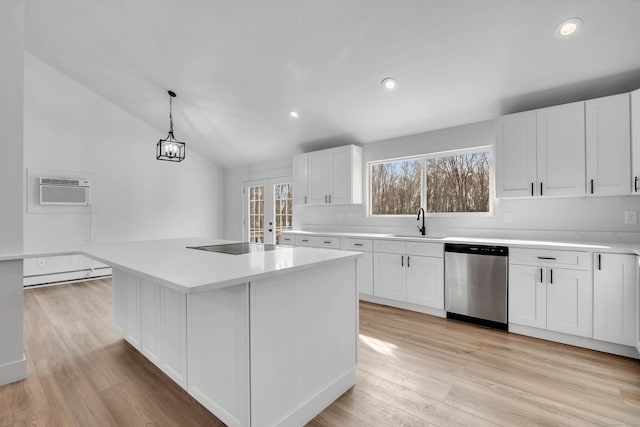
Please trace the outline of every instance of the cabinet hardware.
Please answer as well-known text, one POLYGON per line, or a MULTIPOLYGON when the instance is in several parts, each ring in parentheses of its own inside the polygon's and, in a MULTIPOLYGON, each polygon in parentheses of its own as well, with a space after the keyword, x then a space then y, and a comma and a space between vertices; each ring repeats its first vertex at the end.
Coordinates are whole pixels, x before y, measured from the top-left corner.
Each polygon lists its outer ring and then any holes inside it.
POLYGON ((352 245, 361 247, 364 245, 361 243, 355 243, 352 245))
POLYGON ((590 181, 590 191, 592 195, 594 192, 594 181, 592 178, 590 181))
POLYGON ((324 198, 324 202, 327 203, 327 195, 325 195, 324 198))
POLYGON ((598 254, 598 270, 601 270, 601 254, 598 254))
POLYGON ((544 269, 540 268, 540 283, 543 283, 543 270, 544 269))
POLYGON ((307 196, 305 196, 304 199, 304 204, 307 204, 307 196))
POLYGON ((543 194, 543 184, 544 183, 540 182, 540 196, 544 195, 543 194))
POLYGON ((404 256, 402 256, 401 259, 401 266, 404 267, 404 256))
POLYGON ((328 196, 329 203, 331 203, 331 195, 328 196))
POLYGON ((548 257, 538 256, 537 258, 541 260, 556 260, 556 258, 554 257, 548 257))
POLYGON ((640 177, 636 176, 634 179, 634 191, 637 192, 639 191, 638 186, 639 180, 640 182, 640 177))
POLYGON ((329 241, 323 241, 324 244, 330 244, 333 242, 329 241))
POLYGON ((535 183, 531 182, 531 196, 534 196, 534 184, 535 183))
POLYGON ((309 242, 309 240, 305 239, 301 239, 302 242, 309 242))
POLYGON ((550 284, 553 284, 553 270, 551 269, 549 270, 550 274, 550 284))
POLYGON ((409 269, 410 265, 410 256, 407 256, 407 266, 409 269))

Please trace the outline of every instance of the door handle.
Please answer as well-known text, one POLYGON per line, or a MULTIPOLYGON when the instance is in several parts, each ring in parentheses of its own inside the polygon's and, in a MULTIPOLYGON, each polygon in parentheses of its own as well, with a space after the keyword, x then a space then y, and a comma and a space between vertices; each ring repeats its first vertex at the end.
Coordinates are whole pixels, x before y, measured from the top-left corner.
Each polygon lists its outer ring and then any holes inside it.
POLYGON ((327 203, 327 195, 325 195, 324 198, 325 203, 327 203))
POLYGON ((634 179, 634 191, 637 192, 639 191, 638 186, 638 182, 640 181, 640 177, 636 176, 634 179))
POLYGON ((598 270, 599 270, 603 269, 601 267, 601 254, 598 254, 598 270))
POLYGON ((540 182, 540 196, 544 195, 543 194, 543 184, 544 183, 540 182))
POLYGON ((534 196, 534 184, 535 183, 531 182, 531 196, 534 196))
POLYGON ((410 256, 407 256, 407 266, 409 269, 410 265, 410 256))
POLYGON ((541 260, 556 260, 556 258, 554 257, 550 257, 538 256, 537 258, 541 260))
POLYGON ((307 196, 305 196, 304 199, 304 204, 307 204, 307 196))
POLYGON ((590 181, 590 191, 592 195, 594 192, 594 181, 592 178, 590 181))
POLYGON ((329 203, 331 203, 331 195, 328 196, 329 203))
POLYGON ((543 283, 544 282, 543 277, 543 268, 540 268, 540 283, 543 283))
POLYGON ((354 243, 353 245, 356 246, 361 247, 364 245, 361 243, 354 243))
POLYGON ((550 284, 553 284, 553 271, 552 269, 548 270, 550 271, 550 284))
POLYGON ((401 266, 404 267, 404 256, 402 256, 401 259, 401 266))

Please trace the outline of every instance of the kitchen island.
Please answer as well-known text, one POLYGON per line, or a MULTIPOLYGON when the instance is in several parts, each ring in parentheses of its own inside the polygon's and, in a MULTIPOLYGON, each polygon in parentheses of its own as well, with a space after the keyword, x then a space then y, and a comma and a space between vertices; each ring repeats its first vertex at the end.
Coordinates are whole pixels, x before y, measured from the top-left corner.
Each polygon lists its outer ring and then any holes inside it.
POLYGON ((93 245, 79 252, 111 265, 113 269, 113 326, 125 339, 205 407, 230 426, 303 425, 354 385, 357 353, 358 315, 356 280, 356 252, 278 246, 273 250, 234 255, 189 249, 188 246, 215 245, 230 242, 208 239, 180 239, 172 240, 93 245))

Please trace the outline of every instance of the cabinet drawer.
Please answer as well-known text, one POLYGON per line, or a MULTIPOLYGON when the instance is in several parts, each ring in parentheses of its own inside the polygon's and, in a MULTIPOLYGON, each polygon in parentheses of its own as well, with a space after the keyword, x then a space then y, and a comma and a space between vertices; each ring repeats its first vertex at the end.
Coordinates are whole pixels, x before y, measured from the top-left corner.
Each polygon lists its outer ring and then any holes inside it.
POLYGON ((434 257, 438 257, 442 258, 444 250, 443 244, 437 243, 427 243, 408 241, 406 244, 406 253, 410 255, 417 255, 434 257))
POLYGON ((340 248, 340 238, 334 237, 330 237, 318 236, 316 242, 316 246, 325 248, 338 249, 340 248))
POLYGON ((395 253, 404 254, 406 250, 406 241, 384 240, 374 240, 374 251, 377 252, 395 253))
POLYGON ((296 240, 295 236, 289 235, 284 235, 284 233, 281 237, 281 244, 288 245, 294 245, 296 244, 296 240))
POLYGON ((354 250, 364 252, 373 252, 373 240, 361 239, 349 238, 347 239, 342 239, 342 243, 341 248, 345 250, 354 250))
POLYGON ((314 236, 296 236, 296 245, 301 246, 317 246, 317 240, 318 238, 314 236))
POLYGON ((528 249, 510 248, 509 259, 509 264, 516 264, 540 266, 556 266, 573 269, 586 270, 591 269, 591 260, 587 252, 551 250, 535 249, 528 249))

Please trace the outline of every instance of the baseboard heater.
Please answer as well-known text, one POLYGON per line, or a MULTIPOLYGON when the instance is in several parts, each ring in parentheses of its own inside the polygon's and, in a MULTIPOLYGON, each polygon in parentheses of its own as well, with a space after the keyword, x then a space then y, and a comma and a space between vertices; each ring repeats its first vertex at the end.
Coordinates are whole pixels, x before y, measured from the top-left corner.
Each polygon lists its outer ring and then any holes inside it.
POLYGON ((93 270, 89 269, 84 269, 38 275, 32 275, 24 276, 23 285, 24 288, 34 287, 46 285, 62 284, 72 282, 87 280, 101 279, 111 277, 112 273, 111 267, 100 267, 93 270))

